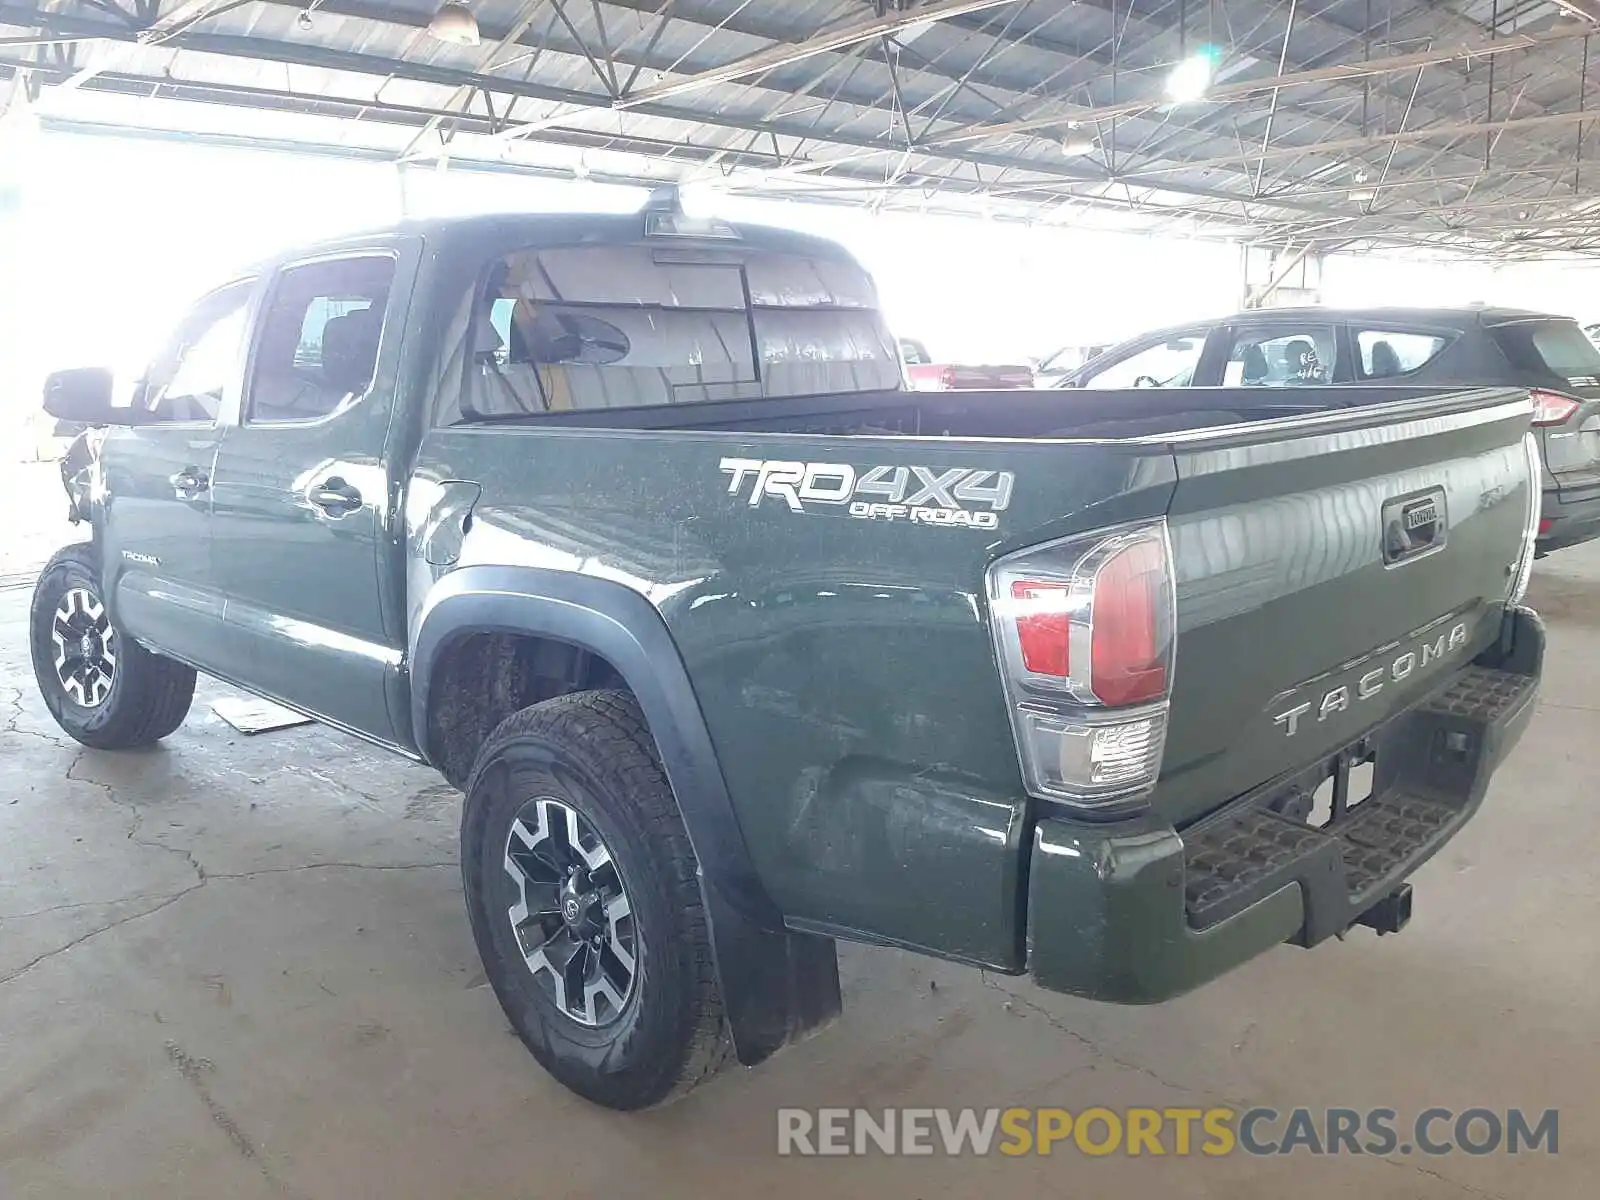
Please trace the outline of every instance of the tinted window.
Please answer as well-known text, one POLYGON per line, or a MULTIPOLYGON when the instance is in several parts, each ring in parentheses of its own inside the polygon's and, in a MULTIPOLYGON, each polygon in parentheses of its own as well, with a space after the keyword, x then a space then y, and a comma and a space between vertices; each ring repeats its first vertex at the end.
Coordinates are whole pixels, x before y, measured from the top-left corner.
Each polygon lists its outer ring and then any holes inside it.
POLYGON ((621 245, 519 251, 496 263, 476 307, 464 418, 681 404, 699 401, 894 389, 902 382, 897 346, 882 324, 870 278, 852 263, 729 249, 700 251, 621 245))
POLYGON ((1085 377, 1081 386, 1093 389, 1111 389, 1135 387, 1184 387, 1190 385, 1199 363, 1205 342, 1204 334, 1179 336, 1141 350, 1085 377))
POLYGON ((1240 330, 1235 336, 1224 371, 1223 384, 1229 386, 1296 386, 1328 384, 1334 379, 1336 348, 1334 328, 1329 325, 1286 326, 1279 324, 1271 330, 1240 330))
POLYGON ((142 401, 157 422, 214 422, 225 390, 239 368, 246 326, 246 307, 253 284, 241 283, 216 291, 199 302, 184 322, 176 338, 149 369, 142 401))
POLYGON ((1600 351, 1587 337, 1575 321, 1564 320, 1522 322, 1496 327, 1492 332, 1513 363, 1524 369, 1551 373, 1575 387, 1600 387, 1600 351))
POLYGON ((285 270, 274 285, 263 320, 249 389, 248 420, 255 424, 307 421, 325 417, 360 398, 371 384, 395 262, 388 256, 367 256, 314 263, 285 270))
POLYGON ((1356 335, 1362 375, 1369 379, 1382 379, 1401 375, 1419 368, 1436 357, 1450 342, 1450 338, 1439 335, 1397 331, 1359 330, 1356 335))

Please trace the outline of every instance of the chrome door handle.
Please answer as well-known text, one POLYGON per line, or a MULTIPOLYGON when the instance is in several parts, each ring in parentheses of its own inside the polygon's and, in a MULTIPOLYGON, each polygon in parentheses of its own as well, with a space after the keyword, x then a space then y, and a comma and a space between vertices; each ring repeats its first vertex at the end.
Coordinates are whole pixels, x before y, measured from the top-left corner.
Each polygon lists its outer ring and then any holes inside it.
POLYGON ((194 467, 186 467, 168 478, 178 499, 191 499, 209 489, 210 482, 206 473, 194 467))
POLYGON ((309 502, 330 516, 343 516, 360 508, 364 502, 359 491, 337 476, 312 486, 308 494, 309 502))

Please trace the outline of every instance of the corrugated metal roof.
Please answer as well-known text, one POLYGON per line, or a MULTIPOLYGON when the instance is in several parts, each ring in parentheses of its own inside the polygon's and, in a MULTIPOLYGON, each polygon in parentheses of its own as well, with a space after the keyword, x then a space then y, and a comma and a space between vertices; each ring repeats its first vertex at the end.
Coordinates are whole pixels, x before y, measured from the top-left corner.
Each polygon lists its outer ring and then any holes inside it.
POLYGON ((958 209, 1046 222, 1152 222, 1287 243, 1450 245, 1497 256, 1600 249, 1600 58, 1589 60, 1600 0, 924 0, 471 0, 482 44, 453 46, 427 34, 434 0, 0 0, 0 80, 38 93, 41 113, 73 114, 74 93, 171 99, 342 117, 346 123, 316 138, 383 149, 417 161, 476 160, 525 169, 695 180, 742 191, 890 207, 958 209), (1202 53, 1216 60, 1206 97, 1175 105, 1165 91, 1175 64, 1202 53))

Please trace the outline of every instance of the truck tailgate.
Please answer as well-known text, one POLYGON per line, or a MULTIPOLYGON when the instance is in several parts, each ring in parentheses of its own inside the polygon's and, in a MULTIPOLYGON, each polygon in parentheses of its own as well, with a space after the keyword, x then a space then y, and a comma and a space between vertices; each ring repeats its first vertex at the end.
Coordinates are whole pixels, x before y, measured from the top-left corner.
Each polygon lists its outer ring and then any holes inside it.
POLYGON ((1181 826, 1243 791, 1331 756, 1413 701, 1495 641, 1519 559, 1529 505, 1529 462, 1522 442, 1529 429, 1529 404, 1523 392, 1496 389, 1193 434, 1173 441, 1179 480, 1168 516, 1177 576, 1177 649, 1166 757, 1152 804, 1158 815, 1181 826))

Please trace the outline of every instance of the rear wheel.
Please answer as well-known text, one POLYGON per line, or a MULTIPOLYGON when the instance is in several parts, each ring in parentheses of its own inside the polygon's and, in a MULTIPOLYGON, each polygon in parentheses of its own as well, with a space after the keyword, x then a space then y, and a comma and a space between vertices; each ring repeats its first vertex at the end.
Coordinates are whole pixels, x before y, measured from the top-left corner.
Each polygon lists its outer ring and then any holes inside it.
POLYGON ((723 1017, 693 851, 643 717, 630 693, 607 690, 574 693, 523 709, 499 725, 480 752, 469 782, 463 816, 462 867, 469 913, 485 971, 514 1029, 538 1061, 565 1086, 596 1103, 615 1109, 644 1108, 685 1092, 730 1060, 731 1044, 723 1017))
POLYGON ((197 673, 191 668, 151 652, 120 634, 110 618, 100 587, 97 552, 91 544, 79 544, 60 550, 47 564, 36 583, 30 615, 30 645, 36 681, 48 708, 62 729, 82 744, 101 749, 123 749, 148 745, 173 732, 184 719, 191 703, 197 673))

